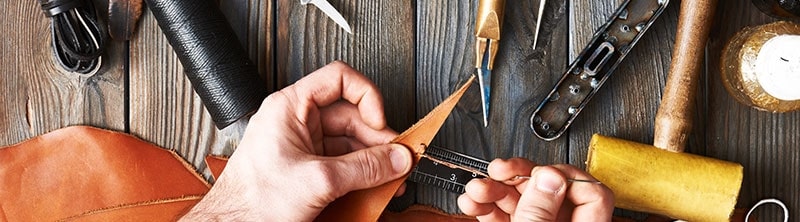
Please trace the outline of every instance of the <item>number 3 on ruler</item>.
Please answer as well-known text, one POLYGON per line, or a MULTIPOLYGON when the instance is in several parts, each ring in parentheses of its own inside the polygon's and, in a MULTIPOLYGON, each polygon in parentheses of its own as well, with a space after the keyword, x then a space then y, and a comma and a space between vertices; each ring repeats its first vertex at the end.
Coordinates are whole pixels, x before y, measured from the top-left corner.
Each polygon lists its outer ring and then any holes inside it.
POLYGON ((455 174, 451 174, 450 180, 453 181, 457 180, 456 179, 456 175, 455 174))

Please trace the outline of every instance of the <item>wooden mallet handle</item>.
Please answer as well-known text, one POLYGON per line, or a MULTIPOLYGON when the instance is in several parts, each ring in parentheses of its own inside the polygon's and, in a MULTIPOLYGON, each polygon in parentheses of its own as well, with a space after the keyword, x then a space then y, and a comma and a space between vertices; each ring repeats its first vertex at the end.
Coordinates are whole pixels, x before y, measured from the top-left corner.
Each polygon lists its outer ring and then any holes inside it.
POLYGON ((699 76, 701 72, 704 59, 704 50, 711 27, 717 0, 682 0, 680 7, 680 12, 671 65, 661 103, 658 110, 655 122, 655 129, 654 146, 671 151, 678 152, 683 151, 692 129, 693 112, 695 112, 695 97, 699 76))

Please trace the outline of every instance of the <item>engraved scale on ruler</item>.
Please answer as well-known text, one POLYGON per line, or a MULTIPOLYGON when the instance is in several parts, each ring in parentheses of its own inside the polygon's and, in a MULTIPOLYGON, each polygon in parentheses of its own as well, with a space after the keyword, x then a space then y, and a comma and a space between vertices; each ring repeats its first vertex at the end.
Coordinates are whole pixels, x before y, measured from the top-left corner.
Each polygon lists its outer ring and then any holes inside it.
POLYGON ((484 178, 487 173, 488 161, 466 155, 440 147, 432 146, 428 146, 425 153, 429 157, 435 158, 436 160, 446 162, 445 164, 435 161, 430 158, 421 158, 418 164, 409 175, 408 180, 419 183, 433 186, 447 190, 456 193, 464 193, 464 188, 467 182, 474 178, 484 178), (450 164, 462 167, 457 169, 447 165, 450 164), (461 168, 466 168, 474 170, 475 172, 468 171, 461 168))

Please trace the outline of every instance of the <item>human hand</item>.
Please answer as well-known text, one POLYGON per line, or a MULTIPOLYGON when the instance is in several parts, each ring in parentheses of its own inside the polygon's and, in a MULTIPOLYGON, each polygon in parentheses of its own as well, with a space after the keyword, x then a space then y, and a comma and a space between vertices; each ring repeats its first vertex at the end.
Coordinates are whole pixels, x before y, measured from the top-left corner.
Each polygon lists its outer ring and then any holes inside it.
POLYGON ((513 158, 507 160, 495 159, 488 165, 488 171, 490 178, 474 179, 465 186, 466 193, 458 197, 458 206, 465 214, 476 217, 482 221, 611 221, 613 210, 613 192, 604 185, 581 182, 568 182, 568 179, 595 180, 591 175, 570 165, 537 166, 531 161, 520 158, 513 158), (531 175, 530 180, 513 179, 519 175, 531 175))
POLYGON ((386 126, 381 96, 376 86, 364 76, 343 62, 333 62, 303 78, 294 84, 267 97, 258 111, 251 119, 240 145, 231 157, 224 171, 209 193, 185 218, 206 219, 222 216, 230 220, 312 221, 329 203, 351 191, 374 187, 396 179, 410 171, 412 160, 411 152, 403 145, 387 144, 398 134, 386 126))

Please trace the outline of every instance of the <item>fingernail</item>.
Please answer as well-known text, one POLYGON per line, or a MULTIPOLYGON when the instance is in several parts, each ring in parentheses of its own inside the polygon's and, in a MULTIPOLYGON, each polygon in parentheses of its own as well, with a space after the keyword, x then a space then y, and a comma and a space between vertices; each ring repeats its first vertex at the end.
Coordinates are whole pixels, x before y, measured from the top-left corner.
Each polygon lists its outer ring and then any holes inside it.
POLYGON ((411 162, 411 155, 409 150, 405 146, 397 144, 392 144, 392 149, 389 154, 393 169, 398 173, 404 173, 410 168, 411 162))
POLYGON ((536 187, 539 191, 547 193, 557 194, 563 186, 564 183, 560 175, 557 175, 552 172, 544 170, 545 171, 539 170, 536 174, 536 187))

